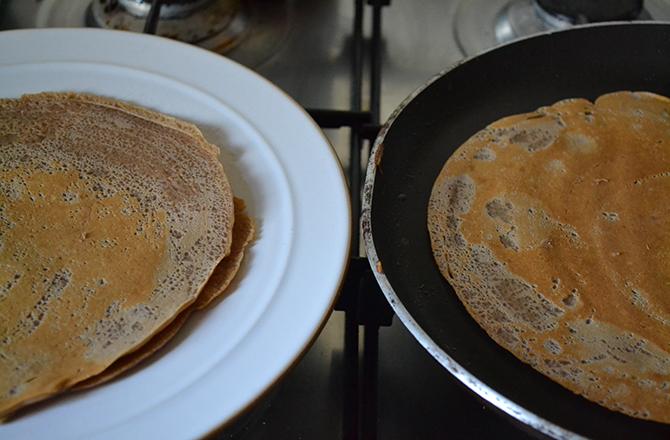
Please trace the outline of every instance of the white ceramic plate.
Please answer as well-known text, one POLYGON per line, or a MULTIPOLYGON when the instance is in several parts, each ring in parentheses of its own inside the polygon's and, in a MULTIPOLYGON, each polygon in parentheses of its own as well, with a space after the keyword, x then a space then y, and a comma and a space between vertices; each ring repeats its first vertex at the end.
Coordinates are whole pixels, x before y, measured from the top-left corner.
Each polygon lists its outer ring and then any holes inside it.
POLYGON ((232 296, 196 316, 158 358, 118 380, 89 391, 60 397, 39 405, 18 418, 0 426, 0 438, 84 438, 95 439, 162 438, 194 438, 209 433, 239 413, 276 381, 306 348, 330 312, 345 267, 350 237, 350 212, 345 182, 337 159, 320 130, 295 102, 260 76, 220 56, 171 40, 129 33, 86 29, 54 29, 0 32, 0 97, 14 97, 39 91, 69 91, 88 92, 127 100, 198 124, 208 140, 222 147, 222 160, 235 194, 245 199, 258 227, 258 237, 250 249, 232 296))

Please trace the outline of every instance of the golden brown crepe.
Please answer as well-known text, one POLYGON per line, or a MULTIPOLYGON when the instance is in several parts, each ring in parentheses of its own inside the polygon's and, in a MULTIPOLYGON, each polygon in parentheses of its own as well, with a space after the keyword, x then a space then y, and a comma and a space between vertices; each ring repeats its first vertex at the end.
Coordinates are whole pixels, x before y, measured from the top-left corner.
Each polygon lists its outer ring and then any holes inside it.
POLYGON ((228 293, 227 288, 235 277, 242 262, 246 248, 254 237, 255 227, 252 219, 245 214, 245 204, 242 199, 234 198, 235 206, 235 221, 233 229, 233 240, 230 254, 223 259, 217 266, 212 275, 194 303, 175 317, 171 323, 138 349, 121 357, 101 373, 85 380, 73 386, 73 390, 90 388, 109 381, 137 365, 158 351, 174 337, 189 318, 192 312, 207 308, 214 300, 224 297, 224 293, 228 293))
POLYGON ((83 95, 53 93, 0 100, 0 418, 30 402, 41 400, 103 371, 121 356, 143 345, 194 302, 220 261, 230 253, 234 218, 232 194, 215 147, 206 142, 195 126, 143 109, 107 99, 83 95))
POLYGON ((235 218, 235 222, 233 228, 233 238, 231 250, 227 257, 221 261, 210 277, 207 283, 192 306, 195 310, 201 310, 206 308, 215 300, 221 298, 223 294, 236 275, 241 265, 246 247, 250 244, 255 235, 255 226, 253 221, 246 213, 246 204, 242 199, 234 198, 235 218))
POLYGON ((670 99, 649 93, 616 92, 599 97, 594 104, 584 99, 565 100, 533 112, 501 119, 474 135, 451 156, 434 184, 428 208, 428 224, 433 252, 440 271, 449 281, 470 314, 498 344, 563 386, 607 407, 635 417, 670 423, 670 174, 670 99))

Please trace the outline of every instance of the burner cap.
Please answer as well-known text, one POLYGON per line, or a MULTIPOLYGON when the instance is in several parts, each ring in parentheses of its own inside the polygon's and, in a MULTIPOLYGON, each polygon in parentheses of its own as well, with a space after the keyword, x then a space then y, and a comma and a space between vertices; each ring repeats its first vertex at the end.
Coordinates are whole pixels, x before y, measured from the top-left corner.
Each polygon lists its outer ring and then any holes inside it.
POLYGON ((577 24, 605 21, 633 19, 644 20, 670 20, 670 4, 664 0, 645 0, 643 6, 643 0, 467 0, 461 0, 457 7, 454 22, 456 42, 464 55, 472 55, 509 41, 547 31, 564 29, 577 24))

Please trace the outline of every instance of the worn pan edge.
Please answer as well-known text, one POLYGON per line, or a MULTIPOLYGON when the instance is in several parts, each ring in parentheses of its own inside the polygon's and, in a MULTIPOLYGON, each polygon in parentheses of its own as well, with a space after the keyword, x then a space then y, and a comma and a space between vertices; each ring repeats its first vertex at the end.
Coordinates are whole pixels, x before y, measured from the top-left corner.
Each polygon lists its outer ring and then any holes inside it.
POLYGON ((424 90, 447 73, 472 60, 494 50, 530 39, 559 32, 570 32, 571 30, 590 27, 632 25, 653 25, 668 26, 670 22, 660 21, 631 21, 590 24, 575 26, 569 29, 545 32, 522 38, 500 45, 464 59, 438 73, 410 94, 392 113, 382 127, 373 145, 368 162, 363 192, 362 209, 360 227, 364 240, 367 257, 379 286, 396 314, 414 337, 442 366, 472 391, 510 416, 542 433, 558 439, 574 439, 583 437, 541 417, 494 390, 464 368, 444 351, 420 326, 405 307, 384 273, 382 264, 378 257, 373 235, 371 217, 375 181, 377 168, 382 162, 385 137, 396 119, 407 106, 424 90))

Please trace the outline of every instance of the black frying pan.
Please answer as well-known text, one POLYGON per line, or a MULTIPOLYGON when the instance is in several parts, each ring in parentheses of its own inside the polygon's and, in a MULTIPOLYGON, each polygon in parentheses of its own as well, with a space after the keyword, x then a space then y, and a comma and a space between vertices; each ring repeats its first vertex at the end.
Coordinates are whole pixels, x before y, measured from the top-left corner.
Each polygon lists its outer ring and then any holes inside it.
POLYGON ((604 93, 619 90, 643 90, 670 96, 670 24, 650 23, 623 23, 585 27, 534 37, 501 47, 472 58, 441 75, 407 100, 386 124, 375 143, 369 164, 365 188, 362 224, 369 259, 383 290, 400 318, 419 341, 442 365, 476 393, 510 415, 544 433, 557 437, 569 437, 576 434, 597 438, 615 438, 670 437, 670 425, 640 420, 606 409, 572 393, 534 370, 497 345, 468 314, 434 263, 426 225, 427 205, 433 183, 448 157, 470 136, 488 124, 504 116, 529 111, 565 98, 578 97, 593 99, 604 93))

